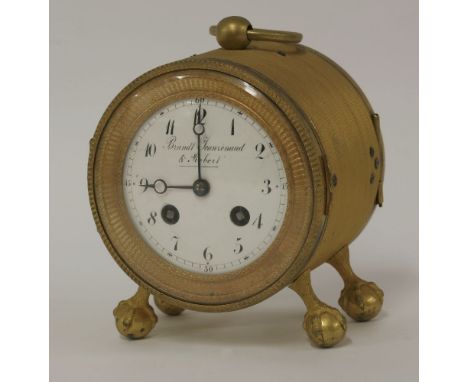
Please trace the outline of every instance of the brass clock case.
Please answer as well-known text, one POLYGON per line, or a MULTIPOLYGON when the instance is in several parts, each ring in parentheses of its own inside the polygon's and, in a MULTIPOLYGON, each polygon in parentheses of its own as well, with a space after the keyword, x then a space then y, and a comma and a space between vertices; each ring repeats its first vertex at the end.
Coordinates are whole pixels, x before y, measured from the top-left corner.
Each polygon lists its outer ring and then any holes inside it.
POLYGON ((109 251, 120 266, 132 279, 156 295, 161 294, 169 301, 180 307, 204 311, 224 311, 240 309, 257 303, 291 284, 309 263, 321 236, 326 222, 326 197, 327 189, 321 149, 307 120, 291 100, 274 84, 248 68, 216 60, 192 58, 164 66, 146 73, 127 86, 113 101, 104 114, 92 139, 88 170, 89 194, 94 218, 99 232, 109 251), (263 255, 243 268, 232 272, 213 275, 189 272, 173 265, 153 251, 139 234, 131 221, 125 204, 123 190, 123 170, 126 153, 138 128, 156 111, 173 102, 198 97, 217 99, 231 104, 261 124, 273 141, 283 161, 288 183, 288 204, 283 224, 276 238, 263 255))

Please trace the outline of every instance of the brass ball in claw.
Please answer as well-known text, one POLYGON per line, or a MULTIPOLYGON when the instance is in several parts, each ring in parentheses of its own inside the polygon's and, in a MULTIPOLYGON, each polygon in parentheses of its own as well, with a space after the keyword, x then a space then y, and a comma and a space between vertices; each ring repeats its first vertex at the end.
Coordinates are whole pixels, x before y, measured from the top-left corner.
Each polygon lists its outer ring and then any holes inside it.
POLYGON ((311 340, 320 347, 332 347, 342 340, 346 332, 346 320, 342 314, 336 309, 327 307, 316 312, 308 313, 307 312, 304 318, 304 328, 311 340))
POLYGON ((120 334, 131 339, 138 339, 143 338, 149 334, 156 324, 158 319, 153 310, 149 305, 147 307, 143 306, 136 307, 127 301, 121 301, 113 312, 115 319, 116 326, 120 334))
POLYGON ((357 321, 367 321, 377 316, 381 309, 383 302, 384 293, 374 282, 361 282, 359 283, 343 289, 340 296, 339 303, 340 305, 350 317, 357 321))

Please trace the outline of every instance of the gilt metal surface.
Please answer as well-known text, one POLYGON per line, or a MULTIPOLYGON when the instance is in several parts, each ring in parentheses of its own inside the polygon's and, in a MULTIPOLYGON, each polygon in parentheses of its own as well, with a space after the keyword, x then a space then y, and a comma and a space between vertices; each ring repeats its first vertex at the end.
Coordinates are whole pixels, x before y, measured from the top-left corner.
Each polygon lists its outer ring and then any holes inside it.
POLYGON ((114 312, 120 333, 138 338, 144 336, 158 321, 147 302, 150 293, 154 295, 157 306, 166 313, 176 315, 187 309, 216 312, 240 309, 258 303, 289 285, 303 300, 307 309, 303 327, 313 342, 322 347, 334 346, 346 333, 346 321, 339 311, 321 302, 313 292, 309 271, 328 261, 343 278, 344 286, 339 302, 346 314, 359 321, 369 320, 380 312, 384 295, 379 287, 356 276, 350 265, 348 246, 359 234, 368 222, 376 206, 383 204, 383 181, 385 162, 380 120, 360 88, 339 65, 315 50, 298 44, 302 37, 300 33, 256 29, 243 17, 229 17, 209 29, 224 49, 218 49, 157 68, 142 75, 121 91, 106 110, 91 141, 88 169, 88 187, 91 206, 98 230, 110 253, 126 273, 141 286, 134 297, 119 304, 114 312), (288 204, 284 223, 279 233, 264 255, 241 270, 217 275, 194 274, 176 267, 154 253, 133 227, 125 207, 122 186, 123 163, 127 149, 138 127, 156 110, 172 102, 190 97, 210 97, 228 102, 260 122, 272 139, 283 161, 288 182, 288 204))

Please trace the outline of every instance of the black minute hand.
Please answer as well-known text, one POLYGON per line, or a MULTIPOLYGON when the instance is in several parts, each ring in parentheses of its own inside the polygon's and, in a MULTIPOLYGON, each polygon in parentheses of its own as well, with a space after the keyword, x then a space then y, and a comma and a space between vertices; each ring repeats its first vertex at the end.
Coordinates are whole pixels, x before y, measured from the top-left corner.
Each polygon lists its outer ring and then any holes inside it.
POLYGON ((205 122, 204 120, 206 116, 206 110, 201 107, 200 103, 199 106, 194 115, 194 121, 193 130, 197 138, 197 151, 198 149, 197 158, 198 180, 202 180, 201 171, 201 136, 205 131, 205 122))
POLYGON ((197 138, 197 162, 198 176, 197 180, 193 183, 193 190, 196 195, 201 197, 206 195, 210 192, 210 187, 209 182, 202 178, 201 171, 201 137, 205 132, 205 118, 207 113, 205 109, 203 109, 201 103, 200 103, 194 115, 194 121, 193 130, 197 138))
POLYGON ((198 177, 198 181, 202 179, 201 174, 201 134, 198 134, 197 137, 197 151, 198 149, 197 158, 198 177))

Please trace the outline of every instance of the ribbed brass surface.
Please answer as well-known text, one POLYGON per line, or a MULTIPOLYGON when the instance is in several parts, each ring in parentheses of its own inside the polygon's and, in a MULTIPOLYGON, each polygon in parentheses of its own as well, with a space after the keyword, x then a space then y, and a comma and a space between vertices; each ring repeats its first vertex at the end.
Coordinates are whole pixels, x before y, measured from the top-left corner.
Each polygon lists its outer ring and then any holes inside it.
POLYGON ((216 59, 250 68, 269 81, 277 90, 287 95, 301 111, 308 122, 310 131, 319 142, 327 174, 327 193, 329 198, 328 217, 326 229, 314 256, 310 260, 308 267, 315 268, 343 247, 352 242, 366 225, 375 207, 379 183, 383 175, 383 150, 374 126, 372 117, 374 113, 369 103, 359 88, 343 70, 329 59, 311 49, 301 45, 263 42, 252 42, 247 49, 234 51, 220 49, 197 56, 201 59, 216 59), (376 160, 379 165, 376 169, 376 160))
POLYGON ((368 221, 377 202, 381 202, 381 182, 383 178, 383 149, 376 125, 378 119, 362 92, 344 71, 329 59, 305 46, 288 43, 252 41, 246 49, 234 50, 219 49, 163 66, 144 74, 126 87, 113 101, 102 118, 92 140, 88 172, 89 192, 94 217, 100 233, 107 247, 121 267, 138 283, 158 295, 164 295, 167 303, 178 307, 206 311, 236 310, 259 302, 294 282, 299 276, 325 262, 355 239, 368 221), (122 172, 126 149, 137 129, 148 116, 163 105, 178 99, 195 96, 215 97, 231 102, 260 121, 272 138, 285 163, 289 189, 288 209, 283 228, 266 253, 250 265, 239 271, 221 275, 195 275, 177 268, 153 253, 131 224, 123 203, 122 172))

